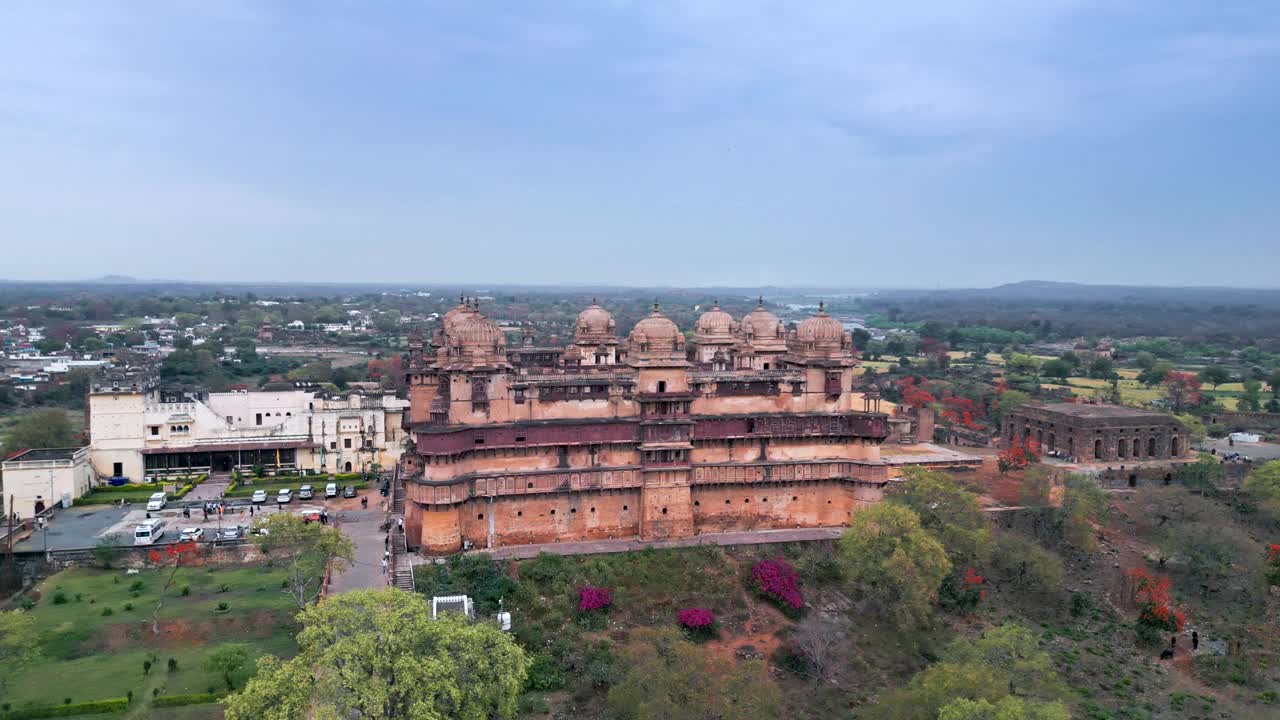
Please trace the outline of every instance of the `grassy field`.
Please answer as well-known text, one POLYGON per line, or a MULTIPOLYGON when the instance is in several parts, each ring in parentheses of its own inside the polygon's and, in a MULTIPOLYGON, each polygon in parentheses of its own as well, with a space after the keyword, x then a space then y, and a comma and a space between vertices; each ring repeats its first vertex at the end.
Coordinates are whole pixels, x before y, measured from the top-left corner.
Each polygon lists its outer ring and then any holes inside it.
MULTIPOLYGON (((1159 387, 1147 387, 1133 379, 1123 377, 1126 371, 1122 371, 1119 386, 1122 402, 1135 405, 1144 405, 1164 396, 1164 391, 1159 387)), ((1110 381, 1104 379, 1072 377, 1067 380, 1067 384, 1057 383, 1045 383, 1041 386, 1047 389, 1068 388, 1077 396, 1092 397, 1110 387, 1110 381)), ((1236 409, 1237 399, 1232 390, 1226 389, 1233 385, 1241 385, 1238 383, 1222 385, 1219 391, 1207 390, 1203 392, 1219 401, 1228 410, 1236 409)))
MULTIPOLYGON (((39 628, 42 658, 15 676, 6 701, 17 707, 58 703, 68 697, 77 702, 124 696, 131 690, 137 699, 150 698, 155 688, 165 695, 203 692, 224 687, 222 677, 203 668, 206 658, 224 642, 248 643, 253 656, 269 653, 288 656, 295 651, 292 601, 279 590, 284 574, 265 567, 216 569, 180 568, 159 615, 160 634, 153 633, 152 616, 168 570, 145 570, 133 576, 121 571, 75 569, 62 572, 41 583, 37 604, 30 610, 39 628), (154 667, 144 676, 143 663, 150 658, 154 667), (176 671, 167 671, 170 658, 177 660, 176 671)), ((136 703, 128 717, 171 718, 220 718, 220 710, 209 707, 159 711, 148 708, 139 716, 136 703)), ((253 662, 232 675, 239 688, 252 671, 253 662)))

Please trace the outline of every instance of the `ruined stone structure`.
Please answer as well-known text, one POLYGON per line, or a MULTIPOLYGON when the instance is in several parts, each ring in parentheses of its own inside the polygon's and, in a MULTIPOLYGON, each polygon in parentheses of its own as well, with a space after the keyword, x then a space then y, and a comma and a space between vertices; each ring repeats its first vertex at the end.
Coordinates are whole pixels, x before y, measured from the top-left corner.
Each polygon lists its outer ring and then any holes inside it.
POLYGON ((1036 440, 1043 452, 1058 451, 1085 463, 1096 462, 1166 460, 1186 458, 1191 454, 1189 434, 1179 421, 1171 415, 1140 410, 1121 406, 1072 403, 1053 403, 1044 405, 1027 405, 1014 410, 1006 417, 1003 438, 1007 442, 1016 438, 1036 440))
POLYGON ((706 531, 827 526, 846 524, 855 508, 879 500, 890 473, 878 454, 889 427, 878 397, 864 398, 854 392, 855 353, 841 323, 821 310, 789 331, 762 305, 738 322, 716 306, 696 321, 692 343, 657 307, 622 339, 609 312, 595 303, 580 313, 568 347, 536 347, 530 338, 509 350, 502 331, 465 300, 445 315, 430 344, 411 342, 408 378, 411 408, 404 424, 414 441, 400 463, 406 486, 406 528, 410 545, 437 555, 471 547, 628 537, 655 539, 689 536, 706 531))

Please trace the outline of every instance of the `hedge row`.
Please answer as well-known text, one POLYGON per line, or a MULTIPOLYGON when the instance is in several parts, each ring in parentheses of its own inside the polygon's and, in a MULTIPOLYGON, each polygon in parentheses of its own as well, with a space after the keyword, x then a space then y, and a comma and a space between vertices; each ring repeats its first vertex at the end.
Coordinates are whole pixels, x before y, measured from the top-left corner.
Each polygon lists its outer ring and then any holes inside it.
POLYGON ((329 482, 336 482, 339 486, 339 490, 348 485, 357 490, 364 490, 368 488, 369 484, 363 481, 352 482, 342 480, 342 476, 334 476, 333 480, 323 478, 309 481, 305 479, 301 482, 294 483, 277 481, 265 482, 259 482, 254 485, 243 486, 233 489, 229 489, 223 493, 223 497, 234 498, 251 497, 256 490, 265 490, 272 495, 277 492, 279 488, 289 486, 296 491, 300 485, 311 484, 318 496, 322 496, 325 485, 329 482))
POLYGON ((15 710, 5 713, 0 713, 0 720, 26 720, 40 718, 64 717, 124 711, 128 709, 129 700, 124 697, 110 699, 50 706, 27 708, 15 710))
MULTIPOLYGON (((130 501, 139 501, 148 499, 152 493, 161 491, 162 483, 153 484, 132 484, 120 486, 109 486, 95 487, 87 494, 73 501, 73 505, 84 505, 113 504, 122 499, 130 501)), ((207 474, 202 474, 181 486, 174 494, 171 499, 180 499, 208 478, 207 474)))
POLYGON ((225 696, 226 692, 215 692, 211 693, 197 693, 159 696, 153 699, 152 707, 177 707, 181 706, 206 704, 218 702, 225 696))

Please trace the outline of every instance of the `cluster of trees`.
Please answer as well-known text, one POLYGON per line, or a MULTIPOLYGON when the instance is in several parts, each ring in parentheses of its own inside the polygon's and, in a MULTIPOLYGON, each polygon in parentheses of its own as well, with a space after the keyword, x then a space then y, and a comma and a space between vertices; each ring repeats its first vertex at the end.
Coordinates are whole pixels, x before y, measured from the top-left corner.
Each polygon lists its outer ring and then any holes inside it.
POLYGON ((69 420, 66 412, 62 410, 51 409, 37 411, 24 415, 15 421, 3 437, 4 454, 21 449, 52 448, 62 448, 75 446, 77 442, 76 433, 69 420))

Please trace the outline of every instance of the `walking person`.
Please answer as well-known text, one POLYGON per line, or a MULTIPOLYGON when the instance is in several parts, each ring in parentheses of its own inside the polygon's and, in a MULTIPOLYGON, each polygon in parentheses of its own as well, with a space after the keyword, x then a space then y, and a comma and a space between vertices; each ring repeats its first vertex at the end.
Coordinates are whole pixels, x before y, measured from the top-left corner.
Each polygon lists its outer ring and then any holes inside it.
POLYGON ((1176 649, 1177 637, 1178 636, 1175 635, 1171 636, 1171 641, 1170 645, 1171 649, 1176 649))
POLYGON ((384 576, 387 572, 388 565, 387 558, 384 556, 381 561, 382 569, 384 576))
POLYGON ((397 521, 398 529, 401 534, 405 533, 404 532, 404 522, 403 518, 398 518, 397 521))
POLYGON ((1198 651, 1199 639, 1198 632, 1193 629, 1192 636, 1192 644, 1193 652, 1198 651))

